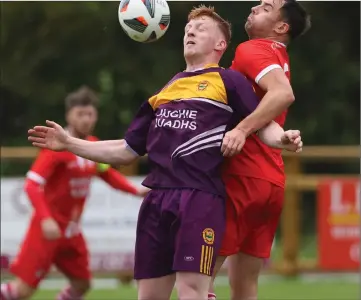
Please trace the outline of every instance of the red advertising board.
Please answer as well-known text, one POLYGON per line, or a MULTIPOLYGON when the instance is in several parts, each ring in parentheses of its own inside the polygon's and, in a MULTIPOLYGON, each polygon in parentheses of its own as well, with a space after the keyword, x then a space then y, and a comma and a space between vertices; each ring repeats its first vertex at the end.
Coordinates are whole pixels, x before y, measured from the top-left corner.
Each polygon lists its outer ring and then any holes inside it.
POLYGON ((332 180, 323 182, 319 187, 318 192, 318 204, 317 223, 318 231, 318 248, 319 262, 321 269, 325 270, 344 271, 356 271, 360 269, 360 180, 358 178, 345 180, 332 180))

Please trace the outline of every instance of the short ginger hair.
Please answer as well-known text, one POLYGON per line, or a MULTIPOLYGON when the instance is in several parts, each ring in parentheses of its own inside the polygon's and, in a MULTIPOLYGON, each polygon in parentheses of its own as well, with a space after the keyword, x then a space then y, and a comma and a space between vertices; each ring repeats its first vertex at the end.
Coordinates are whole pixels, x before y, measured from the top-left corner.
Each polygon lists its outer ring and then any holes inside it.
POLYGON ((224 36, 226 41, 227 45, 230 43, 232 35, 231 24, 227 20, 223 19, 220 15, 216 13, 214 7, 210 6, 201 5, 197 7, 194 7, 191 11, 188 16, 188 22, 194 19, 205 16, 209 17, 215 21, 218 24, 219 28, 224 36))

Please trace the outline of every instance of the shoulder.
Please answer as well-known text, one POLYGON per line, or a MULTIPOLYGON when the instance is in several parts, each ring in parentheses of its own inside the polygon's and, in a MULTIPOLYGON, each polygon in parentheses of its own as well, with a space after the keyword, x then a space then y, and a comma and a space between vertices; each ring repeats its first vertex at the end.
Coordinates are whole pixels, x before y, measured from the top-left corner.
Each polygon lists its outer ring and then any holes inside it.
POLYGON ((144 104, 143 102, 143 107, 145 103, 145 105, 149 105, 152 107, 154 107, 155 102, 156 103, 158 95, 171 87, 173 83, 174 83, 179 79, 185 77, 184 72, 179 72, 181 73, 178 73, 174 76, 163 86, 150 96, 144 104))
POLYGON ((176 81, 182 78, 187 77, 188 77, 186 72, 180 72, 178 73, 171 78, 162 88, 155 92, 157 93, 153 94, 156 95, 160 93, 162 91, 168 87, 176 81))
POLYGON ((224 81, 233 83, 233 85, 238 84, 236 83, 248 82, 248 81, 245 75, 236 70, 230 69, 224 69, 220 71, 220 73, 224 81))
POLYGON ((225 87, 228 92, 235 93, 237 94, 250 91, 254 92, 254 89, 251 82, 249 81, 247 77, 238 71, 230 69, 224 69, 222 73, 223 82, 225 87))
POLYGON ((237 46, 236 51, 236 55, 240 55, 245 56, 243 55, 251 56, 259 54, 275 54, 275 50, 273 46, 271 45, 275 44, 274 42, 262 39, 258 39, 254 40, 250 40, 242 43, 237 46))

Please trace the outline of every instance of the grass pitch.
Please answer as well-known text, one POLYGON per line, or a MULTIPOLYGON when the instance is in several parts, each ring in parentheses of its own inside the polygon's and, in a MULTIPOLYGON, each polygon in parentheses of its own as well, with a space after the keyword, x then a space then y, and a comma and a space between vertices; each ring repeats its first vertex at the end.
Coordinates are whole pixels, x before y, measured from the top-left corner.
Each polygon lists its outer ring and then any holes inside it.
MULTIPOLYGON (((318 281, 310 282, 291 279, 293 280, 284 280, 272 282, 261 283, 260 285, 259 300, 330 300, 355 300, 360 298, 360 286, 355 282, 341 281, 335 280, 328 282, 322 282, 318 281)), ((136 300, 136 288, 133 286, 120 286, 119 288, 113 289, 96 289, 89 293, 86 299, 89 300, 136 300)), ((35 300, 50 300, 54 299, 58 291, 48 290, 41 290, 32 298, 35 300)), ((217 299, 229 299, 229 289, 227 285, 223 285, 217 287, 217 299)), ((171 299, 177 299, 175 293, 171 299)))

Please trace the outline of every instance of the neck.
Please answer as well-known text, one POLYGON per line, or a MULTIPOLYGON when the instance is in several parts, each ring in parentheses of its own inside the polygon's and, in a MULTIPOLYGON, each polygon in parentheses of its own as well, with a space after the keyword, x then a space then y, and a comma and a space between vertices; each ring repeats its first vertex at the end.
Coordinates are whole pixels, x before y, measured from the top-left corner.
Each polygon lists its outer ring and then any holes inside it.
POLYGON ((219 62, 220 61, 212 57, 210 58, 200 60, 194 59, 186 59, 186 70, 184 71, 189 72, 195 71, 201 69, 202 69, 207 65, 218 65, 219 62))

